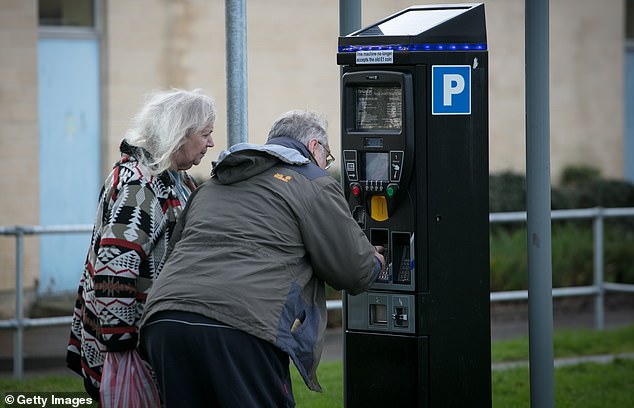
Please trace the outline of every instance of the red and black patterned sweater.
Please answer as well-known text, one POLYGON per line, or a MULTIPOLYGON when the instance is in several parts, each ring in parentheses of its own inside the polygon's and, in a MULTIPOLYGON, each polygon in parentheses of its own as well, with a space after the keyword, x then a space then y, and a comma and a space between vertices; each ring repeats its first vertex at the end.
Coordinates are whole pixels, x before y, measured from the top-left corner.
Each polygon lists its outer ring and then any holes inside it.
MULTIPOLYGON (((134 156, 141 152, 123 142, 121 147, 122 159, 114 165, 101 190, 90 246, 79 283, 66 359, 68 367, 89 380, 95 387, 99 388, 103 363, 107 351, 124 351, 137 347, 138 325, 149 289, 164 265, 168 251, 168 244, 177 219, 185 205, 179 198, 172 178, 167 171, 152 177, 134 156)), ((192 192, 196 184, 185 172, 179 172, 184 184, 192 192)))

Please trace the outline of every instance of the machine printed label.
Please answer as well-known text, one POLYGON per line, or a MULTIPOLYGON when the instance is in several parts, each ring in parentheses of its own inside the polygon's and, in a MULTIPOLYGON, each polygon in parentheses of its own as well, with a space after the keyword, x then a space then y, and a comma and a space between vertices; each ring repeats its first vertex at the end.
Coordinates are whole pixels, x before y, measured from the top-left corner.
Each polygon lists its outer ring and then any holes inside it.
POLYGON ((471 67, 468 65, 434 65, 432 68, 432 115, 471 115, 471 67))
POLYGON ((374 51, 356 51, 356 64, 393 64, 393 50, 378 50, 374 51))

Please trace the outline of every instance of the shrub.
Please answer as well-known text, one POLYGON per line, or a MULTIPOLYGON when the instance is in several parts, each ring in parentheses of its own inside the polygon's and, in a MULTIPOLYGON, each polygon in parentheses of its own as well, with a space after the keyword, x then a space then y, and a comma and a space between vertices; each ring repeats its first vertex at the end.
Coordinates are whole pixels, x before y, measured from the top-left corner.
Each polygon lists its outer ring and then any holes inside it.
MULTIPOLYGON (((627 207, 634 207, 634 184, 626 181, 602 179, 598 170, 585 166, 571 166, 563 170, 560 184, 551 188, 551 209, 560 209, 590 208, 598 206, 606 208, 627 207)), ((524 175, 510 172, 504 172, 497 174, 490 174, 489 179, 489 204, 490 212, 524 211, 526 207, 526 179, 524 175)))
POLYGON ((570 223, 560 222, 552 224, 552 253, 553 287, 560 287, 592 285, 593 281, 593 244, 591 222, 589 221, 582 225, 578 225, 570 223))
POLYGON ((520 290, 528 288, 527 248, 526 233, 526 226, 519 224, 522 226, 514 229, 496 228, 491 228, 490 243, 490 287, 492 291, 499 291, 520 290))
POLYGON ((600 179, 600 172, 598 169, 588 166, 569 166, 563 169, 561 179, 561 185, 582 185, 590 183, 596 181, 600 179))
MULTIPOLYGON (((558 221, 552 224, 552 287, 563 287, 593 285, 594 271, 592 226, 591 221, 572 223, 558 221)), ((528 288, 528 273, 526 231, 525 224, 513 230, 492 227, 490 239, 490 272, 491 282, 490 286, 492 291, 524 290, 528 288)), ((634 284, 634 230, 623 230, 621 225, 613 221, 604 224, 604 281, 634 284)))
POLYGON ((526 180, 524 176, 510 172, 504 172, 499 174, 493 174, 489 176, 489 208, 490 212, 499 212, 522 211, 526 210, 526 180))
POLYGON ((604 243, 604 273, 606 281, 621 283, 634 283, 634 228, 628 227, 617 219, 613 219, 605 222, 604 243))

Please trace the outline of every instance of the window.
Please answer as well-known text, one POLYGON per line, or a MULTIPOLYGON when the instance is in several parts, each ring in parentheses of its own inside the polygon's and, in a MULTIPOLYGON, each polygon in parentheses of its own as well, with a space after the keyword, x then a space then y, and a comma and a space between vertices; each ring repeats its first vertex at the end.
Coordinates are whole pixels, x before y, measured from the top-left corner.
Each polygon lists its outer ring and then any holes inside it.
POLYGON ((67 27, 86 27, 91 28, 95 26, 95 4, 94 0, 38 0, 39 10, 39 26, 67 27))

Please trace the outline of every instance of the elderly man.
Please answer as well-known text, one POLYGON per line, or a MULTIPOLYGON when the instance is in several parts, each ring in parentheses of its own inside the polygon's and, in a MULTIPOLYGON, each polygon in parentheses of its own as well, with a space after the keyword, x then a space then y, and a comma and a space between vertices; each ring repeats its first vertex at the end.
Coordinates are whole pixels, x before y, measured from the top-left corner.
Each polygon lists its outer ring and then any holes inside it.
POLYGON ((320 390, 316 375, 326 326, 325 283, 354 294, 367 290, 385 265, 381 249, 373 247, 351 215, 339 185, 325 170, 332 164, 325 123, 315 112, 291 111, 281 116, 271 127, 266 145, 239 144, 222 153, 213 167, 212 177, 192 195, 178 225, 171 255, 147 300, 141 336, 142 347, 155 370, 166 406, 237 406, 270 407, 294 406, 289 369, 289 355, 310 390, 320 390))

